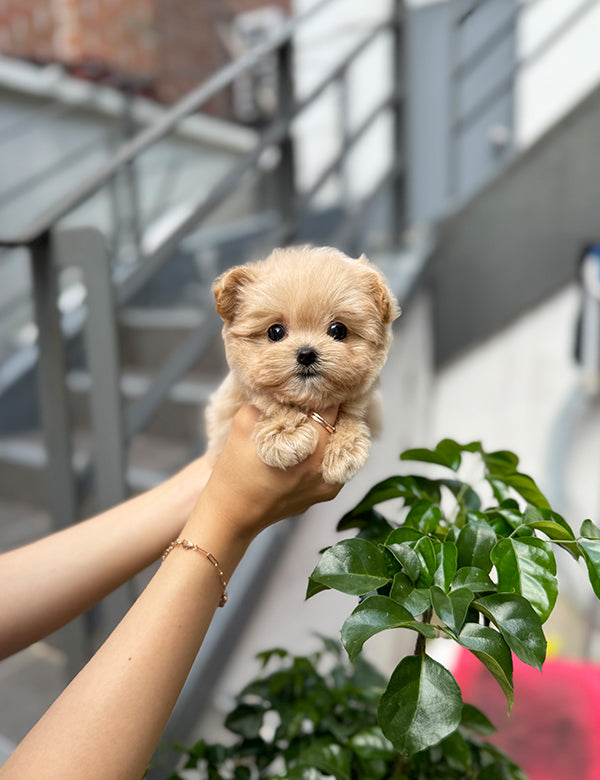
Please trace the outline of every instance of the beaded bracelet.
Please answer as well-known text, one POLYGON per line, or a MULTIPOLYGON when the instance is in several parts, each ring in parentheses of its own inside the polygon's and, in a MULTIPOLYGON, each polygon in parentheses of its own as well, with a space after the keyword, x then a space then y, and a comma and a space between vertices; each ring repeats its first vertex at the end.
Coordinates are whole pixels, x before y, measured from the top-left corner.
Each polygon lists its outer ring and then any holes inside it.
POLYGON ((200 553, 205 556, 216 569, 220 578, 223 590, 221 598, 219 603, 219 607, 223 607, 226 603, 228 599, 228 595, 226 591, 227 586, 227 582, 218 562, 214 556, 210 553, 189 540, 184 538, 178 538, 172 542, 166 549, 162 556, 163 562, 170 552, 176 547, 180 546, 184 549, 189 550, 193 550, 200 553))

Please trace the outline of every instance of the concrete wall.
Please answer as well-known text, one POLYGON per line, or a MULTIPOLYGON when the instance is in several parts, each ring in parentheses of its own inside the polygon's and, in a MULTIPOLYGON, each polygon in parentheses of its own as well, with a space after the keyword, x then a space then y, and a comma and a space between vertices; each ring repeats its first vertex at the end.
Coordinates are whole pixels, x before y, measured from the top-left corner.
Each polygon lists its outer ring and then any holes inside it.
POLYGON ((472 343, 496 331, 525 310, 557 290, 574 276, 578 251, 584 242, 598 240, 600 232, 600 156, 598 152, 598 129, 600 121, 600 89, 596 89, 569 114, 504 170, 493 182, 440 225, 437 246, 432 266, 435 291, 434 317, 437 362, 445 361, 472 343))

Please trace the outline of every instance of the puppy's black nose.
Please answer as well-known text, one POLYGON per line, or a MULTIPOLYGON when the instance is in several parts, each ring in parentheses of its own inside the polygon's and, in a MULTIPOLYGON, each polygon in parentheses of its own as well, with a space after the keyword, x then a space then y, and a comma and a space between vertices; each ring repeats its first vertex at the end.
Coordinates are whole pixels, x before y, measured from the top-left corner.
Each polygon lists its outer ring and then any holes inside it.
POLYGON ((297 362, 305 366, 309 366, 316 362, 318 355, 316 351, 310 346, 306 346, 298 349, 297 354, 297 362))

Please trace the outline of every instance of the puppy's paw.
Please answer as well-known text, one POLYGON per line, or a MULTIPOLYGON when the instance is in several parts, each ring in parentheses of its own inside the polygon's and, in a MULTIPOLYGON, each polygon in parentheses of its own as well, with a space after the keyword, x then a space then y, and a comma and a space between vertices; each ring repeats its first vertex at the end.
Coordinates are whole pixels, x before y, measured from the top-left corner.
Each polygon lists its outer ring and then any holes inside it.
POLYGON ((338 426, 338 430, 333 435, 325 450, 322 463, 322 475, 325 482, 331 484, 343 484, 353 477, 365 464, 369 455, 371 442, 368 428, 363 422, 356 422, 355 424, 342 428, 338 426))
POLYGON ((283 469, 289 468, 304 460, 315 451, 318 440, 318 433, 314 426, 310 424, 306 416, 300 412, 287 412, 277 416, 263 420, 256 425, 254 436, 259 457, 268 465, 283 469))

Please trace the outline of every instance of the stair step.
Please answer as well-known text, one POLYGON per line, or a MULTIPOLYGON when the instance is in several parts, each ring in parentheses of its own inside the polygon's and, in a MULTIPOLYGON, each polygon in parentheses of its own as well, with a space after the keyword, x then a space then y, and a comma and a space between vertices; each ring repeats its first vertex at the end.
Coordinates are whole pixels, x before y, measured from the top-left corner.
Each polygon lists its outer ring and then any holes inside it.
MULTIPOLYGON (((0 494, 3 502, 19 502, 30 508, 45 508, 48 504, 48 497, 46 477, 47 453, 39 432, 31 432, 25 436, 0 439, 0 494)), ((190 443, 144 433, 135 436, 130 445, 128 454, 127 483, 130 493, 136 493, 146 490, 163 481, 185 464, 202 450, 202 439, 201 434, 193 448, 190 443)), ((91 461, 91 438, 88 432, 78 428, 74 435, 73 468, 81 474, 91 461)))
MULTIPOLYGON (((203 430, 203 411, 210 396, 218 385, 221 377, 209 378, 201 378, 196 375, 191 375, 175 385, 153 419, 146 428, 147 433, 188 442, 196 440, 203 430)), ((74 427, 88 428, 90 424, 89 394, 91 386, 91 377, 86 371, 76 370, 69 373, 67 383, 70 394, 74 427)), ((129 370, 121 377, 121 391, 125 408, 131 403, 144 396, 151 384, 153 377, 142 371, 129 370)))
MULTIPOLYGON (((141 367, 146 370, 158 370, 181 345, 192 332, 203 327, 210 327, 208 313, 198 308, 183 308, 171 309, 134 307, 127 307, 119 314, 119 340, 122 365, 126 367, 141 367)), ((200 362, 203 372, 216 371, 223 374, 226 369, 224 350, 221 339, 215 334, 214 344, 203 354, 197 367, 200 371, 200 362)))

